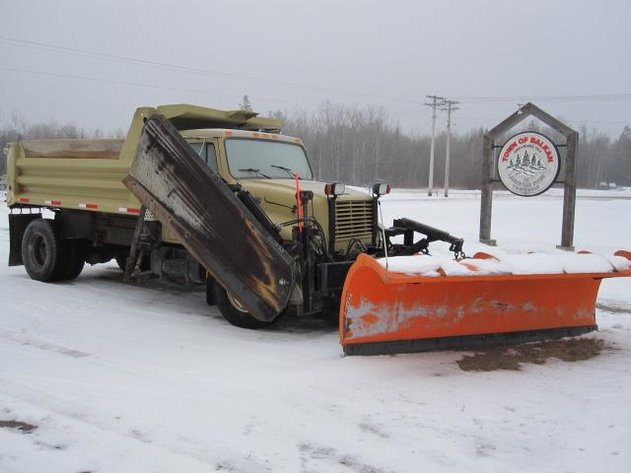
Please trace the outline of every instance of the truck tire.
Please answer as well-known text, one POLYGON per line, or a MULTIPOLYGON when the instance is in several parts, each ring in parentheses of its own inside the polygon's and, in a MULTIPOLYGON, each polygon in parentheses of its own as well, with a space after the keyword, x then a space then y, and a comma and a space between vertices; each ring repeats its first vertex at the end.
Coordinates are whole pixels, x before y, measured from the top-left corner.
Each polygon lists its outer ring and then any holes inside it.
POLYGON ((65 267, 62 271, 58 279, 60 281, 68 281, 76 279, 82 271, 85 264, 85 258, 86 254, 85 247, 85 242, 80 240, 67 240, 62 242, 66 247, 65 267))
POLYGON ((53 222, 47 219, 35 219, 27 227, 23 235, 21 251, 24 265, 27 273, 32 279, 44 282, 50 282, 57 281, 64 273, 68 268, 65 249, 65 242, 61 240, 53 222))
POLYGON ((215 282, 214 287, 214 297, 217 305, 223 317, 231 324, 240 328, 253 329, 260 329, 268 327, 274 324, 278 319, 278 317, 272 321, 261 321, 255 318, 229 293, 219 284, 215 282))
POLYGON ((216 299, 215 292, 215 287, 217 284, 212 276, 208 275, 206 277, 205 285, 206 301, 207 305, 212 306, 217 304, 216 299))
POLYGON ((329 327, 339 327, 339 317, 340 301, 335 299, 330 299, 325 301, 321 316, 321 317, 329 327))

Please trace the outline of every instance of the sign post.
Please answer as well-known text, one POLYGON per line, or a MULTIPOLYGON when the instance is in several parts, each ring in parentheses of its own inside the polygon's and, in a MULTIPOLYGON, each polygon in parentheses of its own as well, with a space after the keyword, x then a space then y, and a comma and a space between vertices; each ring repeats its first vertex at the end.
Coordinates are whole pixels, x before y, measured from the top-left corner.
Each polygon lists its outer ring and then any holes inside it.
POLYGON ((534 116, 566 137, 566 153, 564 165, 564 196, 561 249, 573 250, 573 240, 576 196, 576 159, 579 133, 529 102, 484 135, 483 150, 480 225, 479 242, 494 246, 497 242, 491 238, 491 224, 493 183, 499 181, 512 193, 526 197, 536 196, 548 190, 558 179, 561 163, 560 154, 557 146, 551 139, 537 132, 530 131, 519 133, 511 137, 502 145, 496 145, 495 140, 529 116, 534 116), (500 148, 497 158, 493 156, 496 148, 500 148))

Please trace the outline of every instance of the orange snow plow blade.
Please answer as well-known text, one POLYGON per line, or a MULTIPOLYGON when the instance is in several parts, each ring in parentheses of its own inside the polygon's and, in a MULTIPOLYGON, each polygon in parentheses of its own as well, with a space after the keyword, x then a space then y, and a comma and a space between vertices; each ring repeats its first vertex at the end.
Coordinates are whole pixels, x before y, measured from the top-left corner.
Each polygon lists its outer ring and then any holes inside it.
MULTIPOLYGON (((420 274, 392 271, 396 258, 390 258, 390 271, 379 261, 361 254, 349 271, 343 289, 340 310, 340 341, 346 355, 372 355, 413 352, 555 338, 582 334, 596 329, 595 304, 599 286, 603 278, 631 276, 631 252, 620 251, 608 259, 589 254, 568 254, 574 264, 570 272, 543 274, 514 274, 502 269, 501 262, 491 255, 479 253, 472 258, 448 262, 449 271, 437 266, 433 272, 420 274), (610 266, 597 265, 600 272, 580 272, 582 263, 590 258, 599 258, 610 266)), ((433 258, 424 254, 405 258, 433 258)), ((522 255, 525 261, 531 255, 522 255)))

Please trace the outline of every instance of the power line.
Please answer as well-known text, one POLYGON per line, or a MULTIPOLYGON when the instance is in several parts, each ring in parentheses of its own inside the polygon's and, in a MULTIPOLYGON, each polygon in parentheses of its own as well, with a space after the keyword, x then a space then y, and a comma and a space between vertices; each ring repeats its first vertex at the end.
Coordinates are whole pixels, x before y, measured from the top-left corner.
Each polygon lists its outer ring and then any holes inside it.
POLYGON ((120 85, 143 87, 176 91, 195 93, 201 93, 205 91, 199 90, 189 89, 147 84, 138 82, 114 80, 113 79, 99 78, 76 75, 63 73, 59 73, 18 68, 10 67, 0 66, 0 70, 38 75, 42 75, 63 78, 69 78, 88 81, 110 83, 120 85))
MULTIPOLYGON (((618 120, 609 120, 587 119, 581 119, 568 117, 564 119, 571 123, 587 123, 610 124, 614 125, 619 124, 625 125, 630 123, 630 121, 618 120)), ((502 117, 487 117, 465 116, 459 116, 459 120, 464 121, 475 122, 479 123, 484 122, 489 122, 496 123, 501 121, 502 117)))
MULTIPOLYGON (((0 35, 0 42, 8 43, 17 46, 72 55, 94 59, 172 71, 207 76, 213 76, 269 84, 275 84, 290 88, 335 93, 388 101, 409 103, 409 98, 371 94, 350 90, 317 86, 313 85, 221 71, 165 62, 150 60, 136 57, 106 53, 68 47, 55 44, 23 39, 0 35)), ((621 102, 631 100, 631 93, 624 93, 573 95, 510 96, 458 96, 454 98, 463 104, 489 105, 530 101, 566 103, 573 102, 621 102)), ((129 82, 103 79, 83 78, 83 79, 130 85, 137 85, 129 82)), ((169 90, 191 91, 184 89, 159 86, 149 86, 169 90)), ((28 71, 34 74, 47 74, 39 71, 28 71)))
POLYGON ((486 97, 480 96, 476 97, 472 96, 463 96, 455 97, 460 103, 467 104, 497 104, 533 101, 544 102, 571 102, 626 101, 631 100, 631 93, 614 93, 612 94, 598 94, 576 95, 553 95, 531 96, 490 96, 486 97))
MULTIPOLYGON (((67 54, 94 59, 173 71, 208 76, 213 76, 261 83, 282 85, 286 87, 341 94, 398 102, 409 102, 409 98, 364 93, 353 90, 316 86, 309 84, 279 80, 201 68, 128 56, 97 52, 48 43, 11 37, 0 35, 0 42, 8 43, 16 46, 67 54)), ((455 96, 458 101, 463 104, 489 105, 530 101, 547 102, 619 102, 631 100, 631 92, 621 93, 574 95, 509 96, 455 96)))
POLYGON ((409 102, 409 98, 377 95, 342 89, 323 87, 299 83, 226 72, 158 61, 149 60, 135 57, 98 52, 29 40, 26 40, 0 35, 0 42, 8 43, 22 47, 56 52, 94 59, 155 68, 179 72, 184 72, 197 75, 212 76, 278 85, 298 89, 305 89, 323 92, 330 92, 386 100, 402 102, 409 102))
MULTIPOLYGON (((211 94, 234 98, 234 94, 223 93, 210 90, 192 89, 177 87, 173 87, 129 81, 125 81, 103 78, 90 77, 63 73, 59 73, 10 67, 0 66, 0 70, 30 74, 35 75, 41 75, 62 78, 68 78, 93 82, 110 83, 110 84, 149 88, 199 94, 211 94)), ((275 98, 263 97, 258 97, 262 99, 290 103, 295 103, 292 101, 275 98)))

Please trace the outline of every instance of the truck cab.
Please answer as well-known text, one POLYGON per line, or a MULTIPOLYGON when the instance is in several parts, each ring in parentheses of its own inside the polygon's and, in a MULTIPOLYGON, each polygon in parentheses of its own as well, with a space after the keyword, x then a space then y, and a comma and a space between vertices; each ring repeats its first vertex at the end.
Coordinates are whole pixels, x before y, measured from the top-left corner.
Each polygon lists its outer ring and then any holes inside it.
MULTIPOLYGON (((369 246, 373 241, 374 213, 374 201, 368 193, 345 187, 342 193, 327 195, 327 183, 316 180, 309 162, 304 144, 301 139, 276 133, 228 129, 182 130, 182 135, 201 158, 230 185, 239 185, 252 194, 261 208, 272 222, 279 225, 298 218, 297 190, 312 192, 311 216, 320 223, 330 243, 329 250, 339 255, 345 252, 354 240, 369 246)), ((281 234, 285 240, 291 240, 291 226, 282 226, 281 234)))

